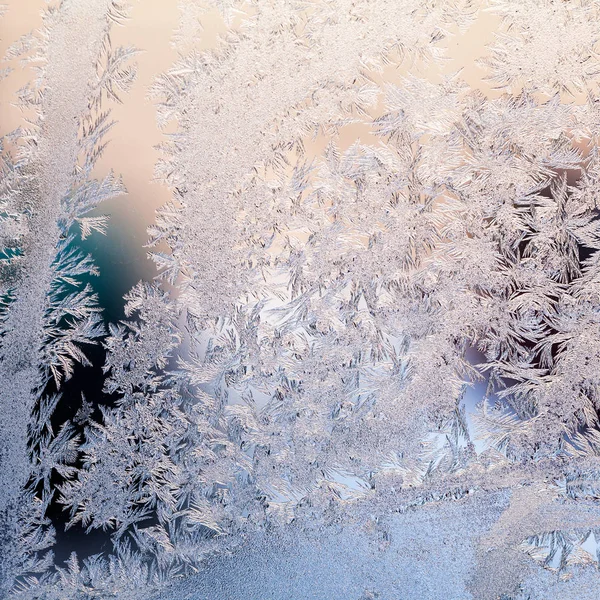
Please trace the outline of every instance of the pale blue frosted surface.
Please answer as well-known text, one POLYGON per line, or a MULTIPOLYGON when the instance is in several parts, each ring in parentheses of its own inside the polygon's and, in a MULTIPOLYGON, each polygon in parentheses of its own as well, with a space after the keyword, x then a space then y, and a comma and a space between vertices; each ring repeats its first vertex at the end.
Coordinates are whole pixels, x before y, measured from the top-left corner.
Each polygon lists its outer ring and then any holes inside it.
MULTIPOLYGON (((146 599, 176 581, 171 598, 375 600, 538 600, 592 597, 599 587, 600 466, 600 0, 182 0, 157 4, 157 0, 40 0, 32 31, 5 42, 0 78, 19 111, 18 129, 0 131, 0 596, 28 600, 146 599)), ((36 0, 12 0, 0 12, 14 26, 36 0)))

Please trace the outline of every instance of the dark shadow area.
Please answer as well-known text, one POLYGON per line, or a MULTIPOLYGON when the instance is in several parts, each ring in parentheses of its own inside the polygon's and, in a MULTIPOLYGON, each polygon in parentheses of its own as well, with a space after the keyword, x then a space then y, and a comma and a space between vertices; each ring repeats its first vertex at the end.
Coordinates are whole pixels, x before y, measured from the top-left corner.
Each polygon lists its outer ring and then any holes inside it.
MULTIPOLYGON (((88 283, 97 295, 103 321, 107 330, 108 323, 115 323, 125 318, 125 301, 123 296, 142 278, 131 251, 129 241, 122 238, 125 234, 122 229, 109 227, 107 235, 93 233, 86 241, 76 237, 75 245, 83 252, 91 255, 100 272, 97 276, 85 275, 78 278, 82 288, 88 283)), ((86 366, 76 363, 71 377, 63 382, 58 390, 55 380, 50 379, 44 390, 44 395, 59 392, 61 396, 51 417, 52 430, 56 433, 64 423, 70 422, 81 438, 86 425, 91 421, 102 422, 101 406, 112 407, 119 396, 103 393, 105 375, 102 369, 106 359, 106 351, 101 337, 92 344, 84 344, 80 346, 92 366, 86 366)), ((66 530, 70 515, 58 501, 58 493, 55 493, 46 514, 50 519, 56 531, 56 543, 52 549, 55 555, 55 564, 62 565, 75 550, 80 560, 98 553, 108 553, 112 551, 111 530, 93 529, 86 533, 87 528, 77 524, 66 530)), ((50 479, 52 490, 65 481, 53 469, 50 479)), ((81 463, 79 459, 73 466, 80 467, 81 463)), ((39 493, 41 498, 41 483, 39 493)))

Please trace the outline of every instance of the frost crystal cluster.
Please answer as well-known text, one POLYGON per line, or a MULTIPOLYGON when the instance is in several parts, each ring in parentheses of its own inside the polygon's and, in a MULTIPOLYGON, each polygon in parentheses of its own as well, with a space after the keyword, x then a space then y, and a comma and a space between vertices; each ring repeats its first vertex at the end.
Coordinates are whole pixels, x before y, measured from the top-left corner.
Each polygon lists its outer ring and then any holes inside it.
MULTIPOLYGON (((373 600, 503 600, 598 599, 600 584, 600 0, 183 0, 167 9, 180 17, 170 41, 177 60, 144 90, 162 134, 154 180, 171 194, 148 228, 147 249, 158 276, 136 284, 124 295, 122 319, 108 320, 98 294, 99 259, 84 242, 111 231, 102 203, 126 193, 126 163, 99 168, 113 126, 114 107, 129 103, 143 49, 115 43, 145 0, 47 0, 40 27, 10 44, 0 76, 9 81, 11 68, 34 67, 35 77, 9 100, 23 108, 23 125, 0 139, 0 599, 184 598, 373 600), (92 374, 100 381, 92 401, 72 383, 92 374), (212 47, 203 41, 216 22, 221 33, 212 47)), ((13 2, 1 18, 5 22, 20 8, 13 2)))

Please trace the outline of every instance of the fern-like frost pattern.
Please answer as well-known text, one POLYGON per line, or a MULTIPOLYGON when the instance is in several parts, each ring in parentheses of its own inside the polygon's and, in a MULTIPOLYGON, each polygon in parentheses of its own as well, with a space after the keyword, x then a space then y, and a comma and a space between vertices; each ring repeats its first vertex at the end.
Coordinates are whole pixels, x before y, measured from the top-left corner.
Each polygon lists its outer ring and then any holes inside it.
POLYGON ((179 58, 147 88, 162 136, 154 178, 171 193, 148 229, 147 249, 158 273, 154 281, 140 281, 124 296, 124 319, 107 323, 94 283, 97 258, 81 250, 82 241, 110 231, 101 203, 127 193, 119 164, 99 177, 98 164, 115 124, 110 107, 124 103, 136 81, 138 48, 113 44, 111 31, 126 23, 132 7, 120 0, 49 1, 41 28, 12 43, 4 60, 34 63, 38 77, 18 92, 18 103, 36 117, 0 141, 0 382, 2 386, 0 596, 10 598, 175 598, 492 599, 598 598, 600 547, 600 314, 599 3, 595 0, 249 0, 181 0, 171 42, 179 58), (58 409, 76 372, 102 367, 102 405, 77 397, 74 418, 58 423, 58 409), (68 532, 109 540, 110 550, 64 553, 68 532), (490 35, 479 56, 462 64, 456 50, 485 26, 490 35), (205 31, 217 19, 224 32, 212 48, 203 45, 205 31))

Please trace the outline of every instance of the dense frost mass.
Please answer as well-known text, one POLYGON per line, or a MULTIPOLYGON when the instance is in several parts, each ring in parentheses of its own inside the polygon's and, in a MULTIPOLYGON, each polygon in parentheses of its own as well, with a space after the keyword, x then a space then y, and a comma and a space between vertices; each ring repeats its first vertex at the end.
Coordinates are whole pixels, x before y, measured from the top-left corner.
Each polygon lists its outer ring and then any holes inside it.
MULTIPOLYGON (((99 176, 98 164, 113 128, 112 107, 128 101, 142 49, 113 43, 115 28, 126 28, 133 7, 124 0, 47 0, 41 26, 10 44, 0 77, 23 64, 35 67, 35 77, 12 99, 23 108, 23 125, 0 138, 0 598, 48 599, 124 598, 278 600, 495 600, 597 599, 600 581, 600 0, 180 0, 172 44, 180 58, 145 91, 163 134, 155 177, 172 195, 148 230, 147 247, 159 273, 154 281, 140 281, 124 296, 124 319, 107 320, 95 288, 98 257, 83 251, 83 240, 111 230, 101 203, 126 192, 125 164, 99 176), (102 368, 96 402, 68 383, 102 368), (202 39, 216 21, 223 32, 211 48, 202 39)), ((9 21, 20 6, 14 2, 1 18, 9 21)))

